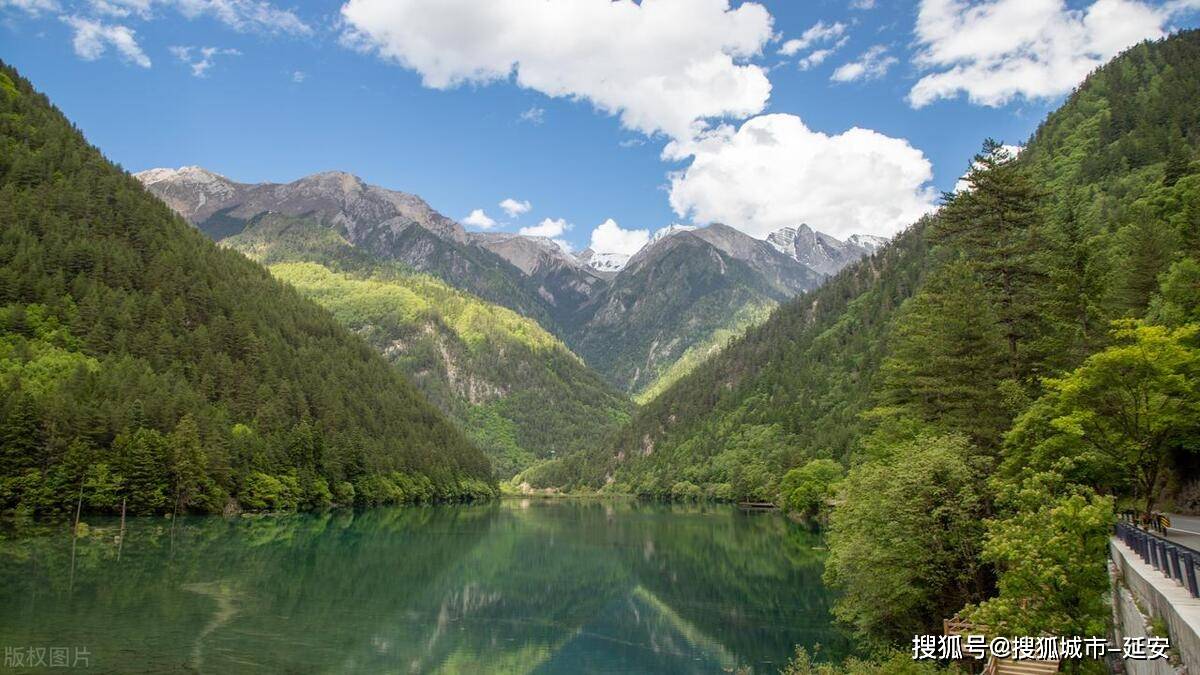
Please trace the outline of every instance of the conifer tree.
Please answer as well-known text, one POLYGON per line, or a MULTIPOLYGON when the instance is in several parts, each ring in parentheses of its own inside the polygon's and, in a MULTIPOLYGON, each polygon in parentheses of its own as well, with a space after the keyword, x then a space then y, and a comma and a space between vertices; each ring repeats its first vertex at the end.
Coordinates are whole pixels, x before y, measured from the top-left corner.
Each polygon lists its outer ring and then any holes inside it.
POLYGON ((987 139, 965 178, 969 189, 949 194, 933 231, 935 242, 951 247, 974 267, 995 299, 997 316, 1007 345, 1007 358, 1010 374, 1014 379, 1025 381, 1031 376, 1032 358, 1022 351, 1025 342, 1035 334, 1040 320, 1039 299, 1036 288, 1046 274, 1039 231, 1043 218, 1041 210, 1044 194, 1026 168, 998 141, 987 139))

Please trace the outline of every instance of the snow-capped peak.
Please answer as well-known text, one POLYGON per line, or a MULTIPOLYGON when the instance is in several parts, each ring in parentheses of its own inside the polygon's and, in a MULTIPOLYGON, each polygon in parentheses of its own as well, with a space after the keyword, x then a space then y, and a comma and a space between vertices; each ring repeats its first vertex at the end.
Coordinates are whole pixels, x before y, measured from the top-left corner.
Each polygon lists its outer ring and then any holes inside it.
POLYGON ((675 223, 659 229, 652 234, 647 244, 648 245, 652 244, 662 239, 677 233, 691 231, 698 229, 695 225, 687 225, 675 223))
POLYGON ((145 185, 149 185, 167 180, 172 180, 177 182, 194 184, 227 183, 228 179, 221 175, 198 166, 185 166, 177 169, 173 168, 155 168, 133 174, 145 185))
POLYGON ((887 238, 873 235, 859 234, 850 235, 846 240, 847 243, 866 249, 872 253, 886 244, 890 240, 887 238))
POLYGON ((580 263, 598 272, 611 273, 617 273, 624 268, 632 256, 628 254, 612 252, 598 253, 589 247, 581 252, 575 257, 580 263))

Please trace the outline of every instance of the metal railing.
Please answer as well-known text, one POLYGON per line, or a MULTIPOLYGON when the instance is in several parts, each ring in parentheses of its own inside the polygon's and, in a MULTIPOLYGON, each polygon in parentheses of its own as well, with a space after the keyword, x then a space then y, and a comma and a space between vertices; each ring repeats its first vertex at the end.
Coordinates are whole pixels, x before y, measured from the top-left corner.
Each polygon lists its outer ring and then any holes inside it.
POLYGON ((1116 526, 1116 535, 1145 562, 1161 572, 1169 578, 1180 582, 1189 592, 1192 597, 1200 597, 1200 584, 1197 577, 1197 565, 1200 565, 1200 551, 1182 545, 1168 540, 1128 522, 1118 522, 1116 526))

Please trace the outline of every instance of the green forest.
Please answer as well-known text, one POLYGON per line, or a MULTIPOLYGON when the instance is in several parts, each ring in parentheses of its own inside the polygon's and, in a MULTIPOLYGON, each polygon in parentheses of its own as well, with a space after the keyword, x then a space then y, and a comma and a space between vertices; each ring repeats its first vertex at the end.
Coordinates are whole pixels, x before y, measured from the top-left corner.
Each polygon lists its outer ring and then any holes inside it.
POLYGON ((964 176, 970 189, 945 194, 940 212, 914 225, 883 250, 774 312, 772 317, 645 405, 604 447, 534 466, 521 477, 536 485, 584 486, 670 499, 768 500, 828 521, 830 550, 825 580, 843 592, 835 614, 864 637, 882 643, 940 630, 942 620, 961 613, 983 625, 1004 626, 1017 634, 1101 634, 1107 620, 1105 550, 1115 512, 1166 507, 1194 498, 1200 446, 1200 161, 1200 31, 1134 47, 1094 73, 1040 126, 1017 157, 996 141, 986 140, 964 176))
POLYGON ((634 405, 536 322, 509 309, 489 303, 429 275, 416 273, 400 264, 357 251, 332 230, 304 220, 271 214, 259 218, 242 232, 221 242, 267 265, 272 274, 327 309, 338 320, 386 356, 433 403, 446 414, 489 456, 496 476, 505 480, 537 461, 589 448, 627 421, 634 405))
MULTIPOLYGON (((966 163, 965 186, 874 254, 779 307, 746 299, 744 312, 711 325, 675 317, 695 330, 692 350, 640 380, 640 365, 618 354, 618 338, 654 341, 655 335, 595 333, 581 352, 646 387, 634 403, 535 321, 404 266, 360 254, 329 227, 267 213, 218 247, 108 160, 14 69, 0 64, 0 511, 64 518, 76 513, 225 513, 488 499, 499 494, 499 479, 547 490, 664 500, 772 503, 823 527, 828 550, 823 579, 838 595, 831 613, 868 645, 887 650, 956 616, 1021 635, 1100 635, 1109 620, 1106 546, 1118 513, 1200 508, 1200 110, 1200 30, 1133 47, 1089 76, 1016 152, 989 138, 966 163)), ((687 284, 692 290, 742 293, 734 266, 725 278, 687 284)), ((666 306, 649 303, 638 311, 668 321, 666 306)), ((800 653, 794 672, 822 672, 800 653)), ((683 259, 674 273, 692 279, 683 259)))
POLYGON ((146 513, 182 511, 219 512, 238 506, 271 509, 487 497, 496 491, 488 459, 362 339, 352 335, 328 314, 237 252, 218 248, 85 142, 79 131, 10 67, 1 67, 0 82, 0 508, 35 515, 88 511, 146 513))

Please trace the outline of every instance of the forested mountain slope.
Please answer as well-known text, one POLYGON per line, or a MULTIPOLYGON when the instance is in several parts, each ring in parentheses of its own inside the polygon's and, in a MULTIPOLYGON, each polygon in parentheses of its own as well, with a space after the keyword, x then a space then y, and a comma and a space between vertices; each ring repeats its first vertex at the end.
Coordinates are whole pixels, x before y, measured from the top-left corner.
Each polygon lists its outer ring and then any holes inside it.
MULTIPOLYGON (((822 448, 813 455, 842 456, 850 449, 859 424, 857 416, 869 402, 870 378, 875 376, 886 348, 881 338, 897 308, 916 290, 924 273, 927 252, 923 224, 917 224, 875 255, 851 266, 820 287, 777 309, 766 322, 753 328, 637 411, 630 423, 604 446, 532 468, 523 477, 535 485, 600 486, 616 481, 615 489, 668 496, 677 483, 689 482, 711 497, 730 499, 760 492, 760 487, 773 484, 777 475, 809 454, 806 448, 822 448)), ((679 496, 692 496, 690 486, 679 485, 679 496)))
POLYGON ((363 337, 402 371, 430 401, 453 419, 490 456, 496 476, 507 478, 535 461, 590 447, 628 419, 633 405, 580 361, 561 342, 530 319, 459 290, 435 278, 358 251, 335 232, 309 220, 268 213, 253 220, 245 230, 222 243, 266 264, 274 275, 329 310, 343 324, 363 337))
POLYGON ((580 310, 568 339, 582 357, 622 389, 633 392, 648 389, 691 349, 710 343, 723 332, 735 331, 777 304, 820 284, 824 277, 768 244, 723 225, 715 224, 701 229, 675 231, 639 251, 603 291, 580 310))
POLYGON ((1188 273, 1200 239, 1200 177, 1195 160, 1200 128, 1200 33, 1193 31, 1131 49, 1089 77, 1067 101, 1040 126, 1019 158, 1011 161, 992 145, 979 157, 993 172, 978 171, 976 195, 952 199, 940 214, 914 226, 869 259, 845 269, 824 286, 781 307, 772 318, 643 408, 604 450, 536 467, 524 476, 535 484, 600 485, 658 495, 778 498, 784 473, 816 457, 851 463, 875 450, 864 434, 904 422, 965 433, 983 447, 995 448, 1016 415, 1044 392, 1041 378, 1066 373, 1112 341, 1111 320, 1145 315, 1149 306, 1169 306, 1186 317, 1186 297, 1199 295, 1188 273))
POLYGON ((255 508, 286 508, 350 502, 371 503, 491 494, 488 459, 377 354, 318 307, 238 253, 217 247, 104 157, 32 86, 6 65, 0 67, 0 506, 35 512, 68 511, 80 497, 88 510, 119 510, 123 499, 134 513, 180 510, 222 511, 236 502, 255 508))
POLYGON ((386 265, 397 262, 530 318, 555 335, 611 384, 628 393, 662 389, 657 379, 669 373, 671 378, 782 301, 820 284, 830 271, 870 249, 855 243, 845 250, 809 251, 816 244, 848 246, 821 234, 798 238, 791 232, 787 247, 755 239, 721 224, 700 228, 669 228, 619 270, 599 272, 549 239, 510 233, 467 232, 414 195, 385 189, 343 172, 324 172, 286 183, 243 184, 197 166, 177 169, 153 169, 136 174, 146 187, 204 232, 219 241, 238 235, 265 213, 305 218, 336 235, 345 245, 386 265), (823 253, 820 273, 800 260, 823 253))

